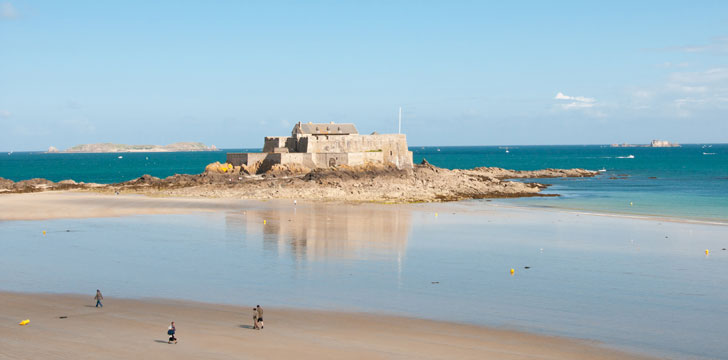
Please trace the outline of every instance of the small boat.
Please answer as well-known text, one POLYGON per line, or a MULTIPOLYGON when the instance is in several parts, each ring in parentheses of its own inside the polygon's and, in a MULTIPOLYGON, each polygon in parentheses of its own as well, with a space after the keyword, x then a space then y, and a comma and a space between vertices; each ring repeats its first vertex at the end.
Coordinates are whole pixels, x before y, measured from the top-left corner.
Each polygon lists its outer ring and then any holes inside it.
POLYGON ((509 153, 509 150, 507 149, 506 148, 505 153, 509 153))
POLYGON ((118 159, 122 159, 124 157, 122 156, 118 156, 118 159))
POLYGON ((440 152, 441 151, 438 147, 437 151, 440 152))
POLYGON ((606 168, 601 168, 603 169, 596 170, 601 173, 608 171, 606 169, 606 168))

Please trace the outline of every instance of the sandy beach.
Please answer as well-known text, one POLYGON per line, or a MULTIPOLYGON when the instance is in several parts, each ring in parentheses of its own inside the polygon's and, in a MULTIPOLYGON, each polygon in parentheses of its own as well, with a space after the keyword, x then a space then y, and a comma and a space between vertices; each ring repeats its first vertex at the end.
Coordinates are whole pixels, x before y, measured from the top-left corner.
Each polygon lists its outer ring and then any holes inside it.
POLYGON ((137 300, 106 298, 103 309, 94 308, 92 296, 12 293, 2 292, 0 298, 0 357, 10 359, 48 358, 63 359, 127 359, 131 358, 178 359, 253 359, 257 358, 278 359, 404 359, 408 358, 433 359, 646 359, 642 357, 603 348, 594 343, 473 326, 372 314, 347 313, 265 308, 265 329, 258 331, 251 328, 252 309, 230 306, 157 299, 137 300), (179 344, 167 344, 166 328, 171 320, 176 322, 179 344), (31 320, 29 325, 20 327, 17 323, 27 317, 31 320))

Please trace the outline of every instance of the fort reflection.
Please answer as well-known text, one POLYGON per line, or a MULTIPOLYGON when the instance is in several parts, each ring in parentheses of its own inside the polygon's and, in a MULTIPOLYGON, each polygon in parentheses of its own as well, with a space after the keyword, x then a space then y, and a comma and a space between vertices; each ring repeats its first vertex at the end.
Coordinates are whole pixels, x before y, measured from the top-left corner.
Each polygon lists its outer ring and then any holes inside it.
POLYGON ((262 240, 263 249, 280 255, 289 254, 298 260, 317 261, 333 258, 362 260, 379 257, 400 257, 404 255, 411 227, 411 211, 397 206, 389 207, 362 205, 322 204, 291 205, 291 206, 246 210, 227 213, 225 218, 227 238, 243 238, 249 246, 256 246, 255 242, 262 240))

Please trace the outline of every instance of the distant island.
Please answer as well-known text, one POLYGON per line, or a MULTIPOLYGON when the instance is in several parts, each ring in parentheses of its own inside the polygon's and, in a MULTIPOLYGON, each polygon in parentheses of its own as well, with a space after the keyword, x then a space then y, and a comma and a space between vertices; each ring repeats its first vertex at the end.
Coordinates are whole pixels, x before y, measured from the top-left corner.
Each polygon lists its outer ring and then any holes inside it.
POLYGON ((107 143, 85 144, 74 146, 62 151, 52 146, 48 149, 48 153, 106 153, 129 152, 175 152, 208 151, 215 151, 219 150, 214 145, 208 146, 199 142, 179 142, 167 145, 134 145, 107 143))
POLYGON ((652 140, 650 144, 629 144, 625 143, 621 144, 614 144, 610 145, 613 147, 679 147, 682 145, 675 143, 670 143, 669 141, 663 140, 652 140))

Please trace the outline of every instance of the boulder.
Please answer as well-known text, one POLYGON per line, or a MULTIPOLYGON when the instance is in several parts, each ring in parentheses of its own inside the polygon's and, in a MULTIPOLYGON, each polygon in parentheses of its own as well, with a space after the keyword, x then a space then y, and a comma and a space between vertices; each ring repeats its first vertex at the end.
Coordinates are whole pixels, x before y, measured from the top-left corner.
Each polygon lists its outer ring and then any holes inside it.
POLYGON ((231 173, 234 168, 233 164, 227 163, 213 162, 215 163, 208 164, 205 168, 205 172, 208 173, 231 173))

